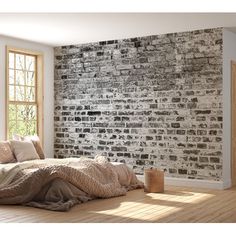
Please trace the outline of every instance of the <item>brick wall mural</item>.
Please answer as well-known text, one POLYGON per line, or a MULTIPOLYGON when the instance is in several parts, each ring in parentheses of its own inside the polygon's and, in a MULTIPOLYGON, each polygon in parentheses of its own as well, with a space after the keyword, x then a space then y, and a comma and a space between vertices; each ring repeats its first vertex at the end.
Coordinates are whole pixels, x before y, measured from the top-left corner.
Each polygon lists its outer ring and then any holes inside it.
POLYGON ((166 171, 166 176, 197 179, 220 180, 222 176, 222 38, 222 28, 186 32, 126 39, 122 40, 113 40, 81 45, 64 46, 55 48, 55 158, 78 157, 82 155, 89 156, 100 154, 107 156, 111 161, 117 161, 127 163, 138 173, 142 174, 145 167, 155 166, 166 171))

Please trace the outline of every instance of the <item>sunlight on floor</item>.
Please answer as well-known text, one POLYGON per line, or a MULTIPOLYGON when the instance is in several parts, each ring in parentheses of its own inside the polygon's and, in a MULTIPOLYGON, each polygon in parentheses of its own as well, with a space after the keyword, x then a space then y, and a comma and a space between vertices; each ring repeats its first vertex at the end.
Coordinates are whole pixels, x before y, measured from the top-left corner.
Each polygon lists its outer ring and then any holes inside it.
POLYGON ((125 219, 129 218, 129 221, 136 220, 152 221, 155 220, 172 215, 185 210, 185 208, 191 206, 189 205, 198 204, 209 200, 216 195, 215 194, 192 192, 183 192, 167 191, 161 194, 151 193, 145 194, 145 198, 139 201, 134 202, 130 201, 123 201, 117 206, 111 209, 106 210, 90 211, 96 214, 106 215, 111 217, 111 222, 113 217, 120 217, 125 219))

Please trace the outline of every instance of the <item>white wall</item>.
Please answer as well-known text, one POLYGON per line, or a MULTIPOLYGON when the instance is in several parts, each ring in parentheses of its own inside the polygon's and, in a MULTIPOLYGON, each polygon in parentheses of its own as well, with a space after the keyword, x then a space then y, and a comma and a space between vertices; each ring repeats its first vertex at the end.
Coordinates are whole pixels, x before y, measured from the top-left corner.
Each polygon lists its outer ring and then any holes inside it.
POLYGON ((236 34, 224 28, 223 33, 223 177, 224 187, 227 188, 231 186, 231 62, 232 60, 236 61, 236 34))
POLYGON ((5 139, 5 58, 6 54, 5 49, 6 46, 10 46, 18 48, 25 49, 33 50, 42 52, 44 56, 44 116, 44 147, 45 153, 47 157, 53 158, 53 149, 54 127, 54 122, 53 118, 54 110, 54 72, 53 74, 54 68, 54 57, 53 48, 45 45, 8 37, 2 36, 0 34, 0 140, 5 139))

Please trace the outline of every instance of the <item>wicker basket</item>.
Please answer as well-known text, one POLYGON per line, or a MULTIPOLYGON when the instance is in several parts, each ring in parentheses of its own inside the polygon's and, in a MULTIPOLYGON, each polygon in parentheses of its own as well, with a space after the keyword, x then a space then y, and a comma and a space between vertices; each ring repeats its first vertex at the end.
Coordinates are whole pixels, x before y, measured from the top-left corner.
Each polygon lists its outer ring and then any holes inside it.
POLYGON ((164 171, 160 170, 157 170, 157 168, 153 168, 149 169, 145 169, 144 172, 145 182, 144 187, 144 191, 146 192, 155 193, 159 193, 164 192, 164 171))

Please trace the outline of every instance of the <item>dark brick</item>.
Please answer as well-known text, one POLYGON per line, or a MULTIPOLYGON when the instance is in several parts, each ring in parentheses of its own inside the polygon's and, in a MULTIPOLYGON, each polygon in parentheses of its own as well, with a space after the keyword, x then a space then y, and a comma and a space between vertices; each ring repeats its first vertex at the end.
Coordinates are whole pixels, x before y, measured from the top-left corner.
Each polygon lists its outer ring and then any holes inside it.
POLYGON ((174 128, 180 128, 180 123, 171 123, 171 127, 174 128))
POLYGON ((83 108, 83 106, 78 106, 77 105, 76 110, 82 110, 83 108))
POLYGON ((97 52, 97 56, 103 56, 104 54, 104 52, 97 52))
POLYGON ((169 158, 171 161, 176 161, 177 160, 177 156, 173 155, 170 155, 169 158))
POLYGON ((115 147, 111 147, 111 151, 125 152, 127 151, 127 147, 119 147, 113 146, 115 147))
POLYGON ((183 150, 183 153, 186 154, 191 154, 198 155, 200 151, 201 150, 183 150))
POLYGON ((139 165, 143 165, 141 166, 145 165, 145 161, 143 160, 136 160, 136 164, 139 165))
POLYGON ((106 41, 102 41, 98 43, 100 44, 98 45, 106 45, 106 41))
POLYGON ((156 113, 155 111, 156 115, 162 115, 167 116, 171 114, 169 111, 156 111, 156 113))
POLYGON ((81 118, 79 117, 75 117, 75 121, 81 121, 81 118))
POLYGON ((101 111, 89 111, 86 113, 90 116, 100 116, 101 115, 101 111))
POLYGON ((137 43, 136 41, 134 45, 136 48, 141 47, 141 42, 137 41, 137 43))
POLYGON ((138 40, 138 38, 131 38, 130 41, 133 42, 137 42, 138 40))
POLYGON ((54 148, 57 149, 64 149, 64 145, 62 144, 54 144, 54 148))
POLYGON ((210 130, 209 133, 209 135, 217 135, 217 130, 210 130))
POLYGON ((153 140, 153 137, 151 136, 146 136, 146 140, 149 141, 149 140, 153 140))
POLYGON ((206 149, 207 148, 207 144, 202 143, 198 143, 200 144, 197 144, 197 148, 202 149, 206 149))
POLYGON ((141 159, 148 159, 149 155, 147 154, 141 154, 141 159))
POLYGON ((174 174, 178 173, 177 172, 177 170, 172 168, 169 168, 169 173, 174 174))
POLYGON ((186 131, 184 130, 178 130, 177 129, 176 134, 181 135, 185 135, 186 131))
POLYGON ((118 158, 119 157, 124 156, 124 154, 122 153, 117 153, 118 158))
POLYGON ((184 121, 185 119, 185 117, 176 117, 176 121, 184 121))
POLYGON ((220 163, 220 159, 216 157, 210 157, 210 162, 213 163, 220 163))
POLYGON ((178 173, 181 175, 186 175, 187 174, 187 170, 185 169, 178 169, 178 173))
POLYGON ((196 110, 194 111, 196 115, 201 114, 211 114, 211 110, 196 110))
POLYGON ((191 156, 190 158, 189 156, 189 161, 197 162, 198 160, 198 158, 196 157, 191 156))
POLYGON ((82 130, 84 131, 82 132, 86 133, 90 133, 90 128, 86 128, 82 130))
POLYGON ((99 144, 102 145, 106 145, 106 142, 102 140, 99 140, 99 144))
POLYGON ((111 40, 107 41, 107 44, 114 44, 116 42, 114 40, 111 40))
POLYGON ((187 130, 187 134, 190 135, 196 135, 196 130, 187 130))
POLYGON ((99 133, 106 133, 106 129, 99 129, 99 133))
POLYGON ((142 123, 126 123, 126 128, 141 128, 142 127, 142 123))
POLYGON ((172 102, 174 103, 182 101, 181 100, 181 98, 177 97, 179 98, 172 98, 172 102))
POLYGON ((114 121, 121 121, 121 117, 114 117, 114 121))
POLYGON ((197 130, 197 135, 207 135, 207 130, 197 130))
POLYGON ((208 162, 208 160, 209 162, 208 157, 199 157, 199 161, 202 162, 208 162))
POLYGON ((124 153, 124 157, 130 158, 131 156, 131 154, 129 153, 124 153))

